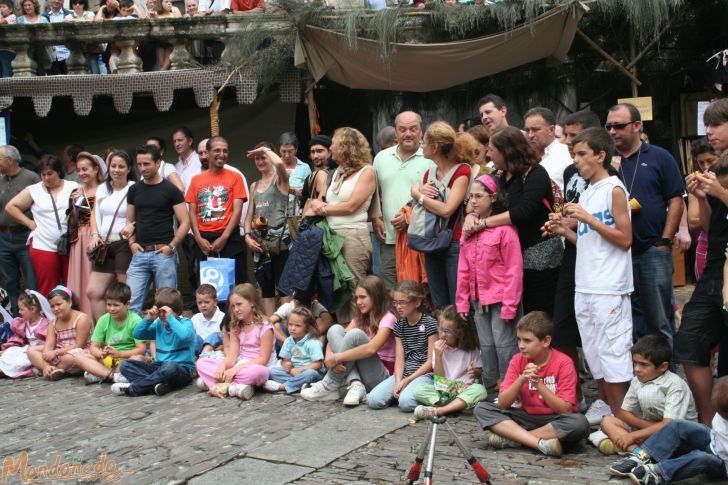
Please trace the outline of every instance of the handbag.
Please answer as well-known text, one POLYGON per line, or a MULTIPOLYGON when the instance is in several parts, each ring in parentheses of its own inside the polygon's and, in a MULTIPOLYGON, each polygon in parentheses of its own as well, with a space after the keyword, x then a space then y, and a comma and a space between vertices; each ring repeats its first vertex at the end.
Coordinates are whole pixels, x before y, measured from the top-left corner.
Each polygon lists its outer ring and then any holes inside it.
POLYGON ((127 198, 123 196, 116 209, 112 219, 111 224, 104 240, 99 244, 93 248, 87 249, 87 256, 92 263, 95 263, 100 265, 104 263, 106 259, 108 251, 108 242, 116 219, 121 206, 127 198))
POLYGON ((67 256, 69 253, 69 236, 68 231, 63 232, 57 207, 54 199, 52 195, 49 190, 49 196, 51 199, 58 228, 61 233, 60 239, 57 243, 57 253, 61 256, 67 256))

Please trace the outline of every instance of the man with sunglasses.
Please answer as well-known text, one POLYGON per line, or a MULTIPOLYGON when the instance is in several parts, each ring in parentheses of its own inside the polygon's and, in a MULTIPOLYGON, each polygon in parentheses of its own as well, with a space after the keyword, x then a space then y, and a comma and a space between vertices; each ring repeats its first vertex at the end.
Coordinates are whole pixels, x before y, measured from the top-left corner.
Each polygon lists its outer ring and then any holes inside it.
POLYGON ((662 148, 641 141, 642 126, 641 115, 635 106, 625 103, 613 106, 609 110, 605 127, 615 141, 617 151, 621 158, 619 174, 629 194, 633 231, 632 255, 634 282, 634 291, 632 295, 633 333, 634 341, 647 334, 661 334, 666 338, 672 348, 675 329, 672 299, 673 294, 672 277, 673 271, 672 244, 679 225, 683 209, 684 182, 677 163, 671 154, 662 148))

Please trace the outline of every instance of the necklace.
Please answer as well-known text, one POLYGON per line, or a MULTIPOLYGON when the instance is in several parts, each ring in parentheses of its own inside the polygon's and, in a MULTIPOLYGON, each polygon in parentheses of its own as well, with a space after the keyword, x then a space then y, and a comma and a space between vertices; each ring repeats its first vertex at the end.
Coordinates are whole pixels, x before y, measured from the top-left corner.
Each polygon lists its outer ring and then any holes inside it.
MULTIPOLYGON (((635 168, 631 182, 629 188, 629 192, 628 196, 632 198, 632 189, 636 179, 637 172, 640 166, 640 162, 641 152, 642 143, 640 143, 638 150, 638 154, 635 168)), ((626 184, 626 175, 624 169, 624 164, 620 164, 620 170, 622 173, 622 177, 626 184)))

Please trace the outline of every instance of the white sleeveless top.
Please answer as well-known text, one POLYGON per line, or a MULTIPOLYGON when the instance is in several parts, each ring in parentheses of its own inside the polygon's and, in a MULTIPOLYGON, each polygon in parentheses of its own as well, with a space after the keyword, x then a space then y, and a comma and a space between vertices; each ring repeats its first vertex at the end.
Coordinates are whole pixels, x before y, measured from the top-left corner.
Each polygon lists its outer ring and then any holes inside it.
POLYGON ((50 194, 42 182, 30 185, 28 189, 33 200, 31 211, 33 218, 37 225, 36 229, 30 233, 29 240, 32 240, 32 247, 36 249, 53 252, 57 252, 57 244, 61 237, 61 233, 67 231, 67 219, 66 212, 68 208, 70 193, 79 186, 76 182, 64 180, 62 189, 58 193, 55 202, 62 229, 59 231, 50 194))
MULTIPOLYGON (((577 251, 575 277, 575 291, 582 293, 614 295, 625 295, 633 292, 633 283, 631 249, 625 251, 612 244, 585 223, 579 222, 577 228, 577 251)), ((627 198, 627 192, 621 181, 614 175, 595 184, 589 186, 580 196, 579 203, 587 212, 593 215, 610 227, 617 227, 611 212, 613 188, 618 187, 624 190, 625 202, 627 198)))
MULTIPOLYGON (((363 229, 368 230, 368 210, 371 203, 371 197, 372 193, 368 198, 353 214, 345 216, 327 216, 327 222, 332 229, 363 229)), ((326 194, 326 200, 327 204, 334 204, 348 201, 362 173, 366 170, 373 170, 373 166, 365 165, 352 177, 342 183, 338 194, 335 194, 330 186, 326 194)), ((335 180, 342 168, 338 167, 332 180, 335 180)))

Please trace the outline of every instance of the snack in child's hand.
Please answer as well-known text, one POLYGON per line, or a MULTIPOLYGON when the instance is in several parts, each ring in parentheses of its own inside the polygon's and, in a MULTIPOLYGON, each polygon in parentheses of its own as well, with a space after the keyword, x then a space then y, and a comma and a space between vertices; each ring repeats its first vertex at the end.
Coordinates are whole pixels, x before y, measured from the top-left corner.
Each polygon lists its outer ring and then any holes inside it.
POLYGON ((228 397, 228 388, 230 384, 226 383, 216 383, 208 390, 208 394, 213 397, 224 398, 228 397))

